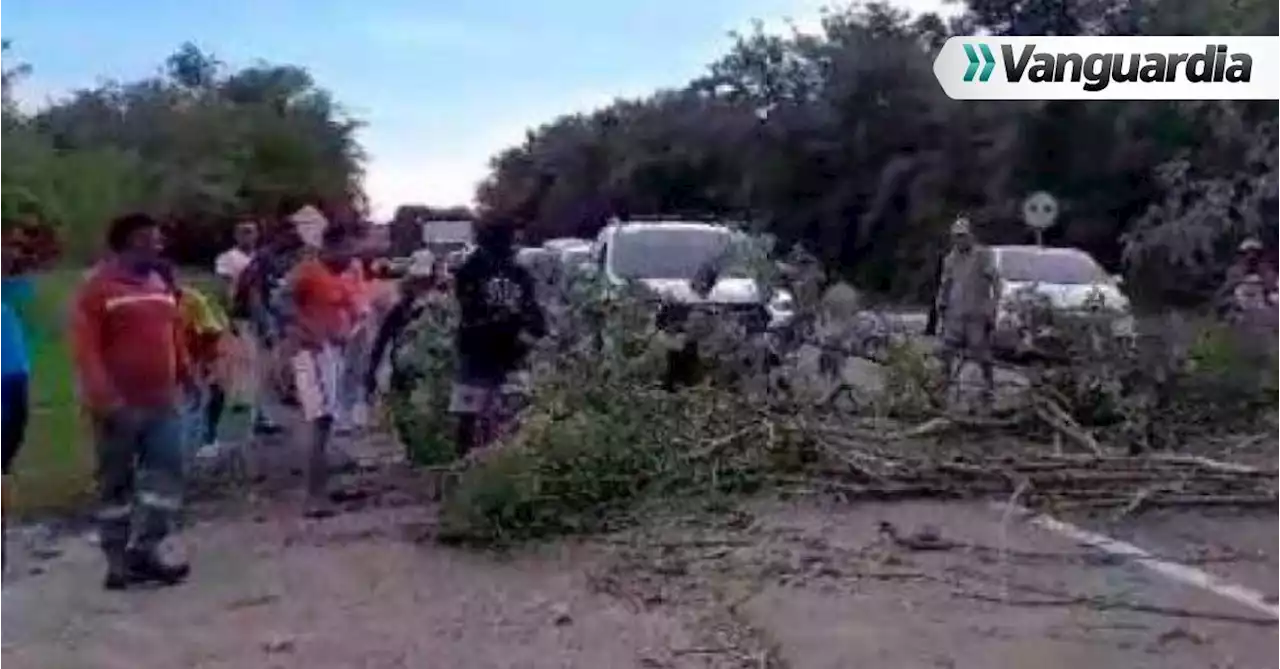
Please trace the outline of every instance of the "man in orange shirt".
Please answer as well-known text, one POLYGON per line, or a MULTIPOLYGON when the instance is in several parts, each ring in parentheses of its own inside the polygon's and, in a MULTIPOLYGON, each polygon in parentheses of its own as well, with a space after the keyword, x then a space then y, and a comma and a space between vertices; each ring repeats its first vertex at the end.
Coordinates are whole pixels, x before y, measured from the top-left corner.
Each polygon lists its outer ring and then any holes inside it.
POLYGON ((345 274, 353 258, 350 240, 344 229, 335 226, 325 230, 322 249, 318 257, 305 260, 296 269, 290 283, 292 312, 288 328, 289 336, 296 348, 292 361, 298 398, 305 418, 312 426, 312 439, 308 463, 308 495, 307 514, 313 516, 331 515, 327 498, 327 450, 334 421, 342 409, 341 395, 346 363, 343 349, 350 340, 358 315, 359 302, 352 283, 345 274))
POLYGON ((145 214, 130 214, 113 220, 107 233, 111 255, 92 270, 74 300, 71 335, 82 402, 93 424, 96 448, 100 543, 107 560, 106 588, 115 590, 146 582, 170 585, 184 581, 190 571, 186 564, 165 564, 156 553, 182 503, 184 463, 180 404, 184 391, 191 386, 190 366, 181 338, 181 324, 177 301, 161 274, 159 223, 145 214))

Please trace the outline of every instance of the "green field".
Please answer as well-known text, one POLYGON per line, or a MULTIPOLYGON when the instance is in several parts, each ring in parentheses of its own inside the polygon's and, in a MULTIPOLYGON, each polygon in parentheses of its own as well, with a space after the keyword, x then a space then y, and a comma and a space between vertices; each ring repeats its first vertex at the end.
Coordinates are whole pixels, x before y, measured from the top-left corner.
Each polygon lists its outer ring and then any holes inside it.
POLYGON ((59 269, 33 277, 35 290, 31 300, 19 309, 25 328, 31 362, 31 415, 26 441, 16 459, 6 483, 10 488, 5 497, 10 506, 5 513, 23 516, 68 511, 91 499, 93 458, 85 424, 77 402, 67 331, 70 301, 84 270, 59 269))

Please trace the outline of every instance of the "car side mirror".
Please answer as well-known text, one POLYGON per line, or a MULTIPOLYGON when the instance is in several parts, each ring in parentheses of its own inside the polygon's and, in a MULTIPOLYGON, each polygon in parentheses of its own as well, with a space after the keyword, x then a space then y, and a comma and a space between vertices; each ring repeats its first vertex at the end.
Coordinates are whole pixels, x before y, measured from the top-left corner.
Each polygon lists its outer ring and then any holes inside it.
POLYGON ((1123 285, 1124 281, 1123 275, 1119 274, 1115 274, 1110 277, 1112 284, 1118 287, 1123 285))

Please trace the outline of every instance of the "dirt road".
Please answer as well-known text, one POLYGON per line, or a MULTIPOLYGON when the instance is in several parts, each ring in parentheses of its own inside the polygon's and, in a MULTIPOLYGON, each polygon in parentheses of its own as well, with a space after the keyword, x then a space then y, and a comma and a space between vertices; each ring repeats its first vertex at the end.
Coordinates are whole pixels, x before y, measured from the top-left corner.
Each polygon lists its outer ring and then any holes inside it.
MULTIPOLYGON (((445 548, 432 540, 435 508, 418 496, 421 482, 393 461, 357 452, 363 464, 344 478, 345 511, 321 522, 302 520, 288 475, 199 504, 178 542, 196 566, 192 581, 180 588, 124 593, 102 592, 100 558, 84 532, 51 540, 20 537, 3 590, 3 658, 8 669, 94 669, 436 667, 516 668, 569 667, 889 667, 1060 668, 1263 669, 1277 666, 1274 617, 1074 541, 983 503, 837 504, 809 499, 759 501, 735 508, 651 514, 648 522, 626 533, 497 555, 445 548)), ((1093 529, 1115 531, 1170 560, 1208 571, 1275 600, 1277 565, 1276 516, 1211 518, 1182 516, 1115 526, 1096 519, 1074 519, 1093 529)))

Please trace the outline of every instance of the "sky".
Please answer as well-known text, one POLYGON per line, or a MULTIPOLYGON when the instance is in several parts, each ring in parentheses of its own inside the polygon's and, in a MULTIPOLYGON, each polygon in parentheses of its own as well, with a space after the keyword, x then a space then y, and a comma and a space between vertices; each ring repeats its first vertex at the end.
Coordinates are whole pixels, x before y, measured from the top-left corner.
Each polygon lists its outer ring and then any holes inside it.
MULTIPOLYGON (((661 87, 681 85, 699 74, 730 45, 729 30, 745 30, 758 18, 771 30, 816 30, 824 0, 467 0, 206 0, 200 3, 147 0, 6 0, 0 7, 0 34, 13 41, 13 56, 32 65, 34 74, 20 85, 18 95, 27 108, 104 79, 129 79, 152 74, 181 43, 189 41, 234 67, 261 60, 304 66, 353 115, 367 123, 359 138, 369 154, 365 184, 376 220, 385 220, 401 202, 438 205, 469 204, 493 154, 522 140, 526 130, 563 114, 595 109, 618 97, 640 96, 661 87)), ((913 12, 950 10, 939 0, 897 0, 893 3, 913 12)))

